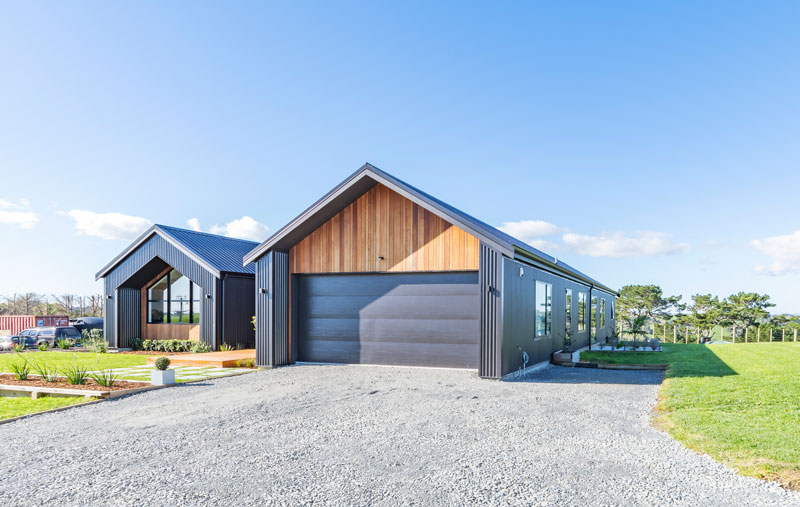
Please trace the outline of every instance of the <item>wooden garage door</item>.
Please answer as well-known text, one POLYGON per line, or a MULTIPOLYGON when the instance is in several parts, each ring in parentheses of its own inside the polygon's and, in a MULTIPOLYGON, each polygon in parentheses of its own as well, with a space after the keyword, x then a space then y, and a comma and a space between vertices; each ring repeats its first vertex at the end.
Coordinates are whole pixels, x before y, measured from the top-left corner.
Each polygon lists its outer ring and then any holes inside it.
POLYGON ((445 273, 363 274, 339 275, 297 275, 297 318, 298 360, 309 362, 352 363, 477 368, 479 359, 479 289, 477 272, 453 272, 445 273))

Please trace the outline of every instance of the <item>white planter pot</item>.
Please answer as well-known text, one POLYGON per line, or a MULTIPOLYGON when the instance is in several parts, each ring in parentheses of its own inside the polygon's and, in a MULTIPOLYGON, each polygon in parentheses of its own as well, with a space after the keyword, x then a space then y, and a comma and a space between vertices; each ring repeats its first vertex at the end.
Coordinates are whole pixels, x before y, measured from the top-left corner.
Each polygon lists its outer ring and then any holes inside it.
POLYGON ((152 371, 151 382, 152 385, 167 385, 175 383, 175 369, 160 370, 156 369, 152 371))

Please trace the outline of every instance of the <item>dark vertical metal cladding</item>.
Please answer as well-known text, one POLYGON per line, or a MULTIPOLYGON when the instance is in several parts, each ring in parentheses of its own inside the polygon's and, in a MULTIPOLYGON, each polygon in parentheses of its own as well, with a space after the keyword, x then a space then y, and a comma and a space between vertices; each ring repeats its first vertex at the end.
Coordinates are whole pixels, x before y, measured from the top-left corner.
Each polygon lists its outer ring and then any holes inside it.
POLYGON ((272 322, 273 344, 273 366, 289 365, 290 359, 289 318, 289 277, 288 252, 274 251, 273 256, 273 317, 272 322))
POLYGON ((114 299, 115 291, 111 284, 111 280, 105 277, 104 282, 104 339, 108 342, 111 347, 117 347, 116 320, 116 300, 114 299))
POLYGON ((221 292, 217 290, 217 278, 210 272, 158 235, 154 235, 120 263, 111 271, 107 273, 104 280, 106 295, 106 311, 111 313, 106 315, 105 329, 108 342, 121 346, 116 335, 117 325, 116 313, 120 303, 114 299, 118 289, 148 263, 155 258, 159 258, 186 276, 203 289, 201 309, 200 339, 212 346, 216 346, 216 337, 218 332, 216 324, 222 316, 218 315, 217 302, 220 298, 221 292), (107 299, 110 294, 113 299, 107 299), (208 299, 205 295, 212 295, 208 299))
POLYGON ((256 344, 256 362, 258 366, 264 367, 268 367, 273 365, 270 341, 270 335, 269 331, 272 318, 271 312, 272 260, 273 254, 270 252, 258 259, 256 263, 255 304, 256 326, 256 334, 255 338, 256 344))
POLYGON ((481 242, 479 266, 480 295, 480 353, 479 376, 486 378, 500 378, 500 342, 502 335, 502 308, 501 304, 502 288, 502 256, 498 251, 481 242))
POLYGON ((117 338, 117 346, 121 348, 125 348, 129 346, 128 341, 130 338, 141 337, 141 320, 140 316, 141 296, 139 289, 127 288, 119 288, 117 291, 117 338))
POLYGON ((251 320, 255 312, 255 304, 256 298, 254 297, 255 283, 253 276, 226 274, 222 280, 222 310, 223 314, 222 321, 222 342, 232 346, 243 348, 255 348, 255 336, 251 320))

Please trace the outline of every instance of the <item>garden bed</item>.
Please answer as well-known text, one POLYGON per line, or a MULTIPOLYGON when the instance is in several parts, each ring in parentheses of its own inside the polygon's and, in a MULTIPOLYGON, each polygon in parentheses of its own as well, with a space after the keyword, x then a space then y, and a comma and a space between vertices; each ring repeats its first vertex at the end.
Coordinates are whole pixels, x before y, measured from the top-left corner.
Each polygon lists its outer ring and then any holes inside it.
POLYGON ((46 382, 38 376, 31 375, 25 380, 19 380, 10 374, 0 374, 0 390, 5 386, 15 386, 44 388, 78 390, 83 391, 105 391, 103 392, 136 389, 149 385, 145 382, 118 380, 114 382, 113 386, 102 386, 98 384, 93 380, 87 379, 85 384, 75 385, 69 384, 65 378, 60 377, 54 382, 46 382))

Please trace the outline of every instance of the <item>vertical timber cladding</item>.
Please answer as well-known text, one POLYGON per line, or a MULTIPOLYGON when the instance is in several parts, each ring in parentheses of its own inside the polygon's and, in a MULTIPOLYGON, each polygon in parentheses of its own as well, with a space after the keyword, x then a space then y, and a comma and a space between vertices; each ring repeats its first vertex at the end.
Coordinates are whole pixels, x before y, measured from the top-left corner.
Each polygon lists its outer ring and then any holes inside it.
POLYGON ((346 273, 444 271, 479 270, 479 240, 473 236, 381 184, 376 185, 290 249, 289 254, 289 270, 290 274, 307 273, 346 273))
POLYGON ((502 330, 502 309, 501 305, 502 283, 502 257, 500 253, 481 242, 480 249, 480 266, 479 273, 481 301, 480 320, 480 357, 479 376, 486 378, 499 378, 501 369, 500 354, 500 341, 502 330))
MULTIPOLYGON (((120 346, 117 334, 117 311, 120 307, 118 299, 121 286, 154 258, 158 257, 200 286, 203 290, 201 310, 200 339, 213 347, 217 347, 217 335, 222 331, 217 325, 219 317, 217 310, 217 299, 221 296, 216 277, 160 236, 154 234, 104 277, 104 283, 106 295, 106 311, 112 310, 105 319, 109 322, 104 324, 106 332, 111 332, 107 340, 120 346)), ((138 312, 135 318, 140 319, 138 312)))

